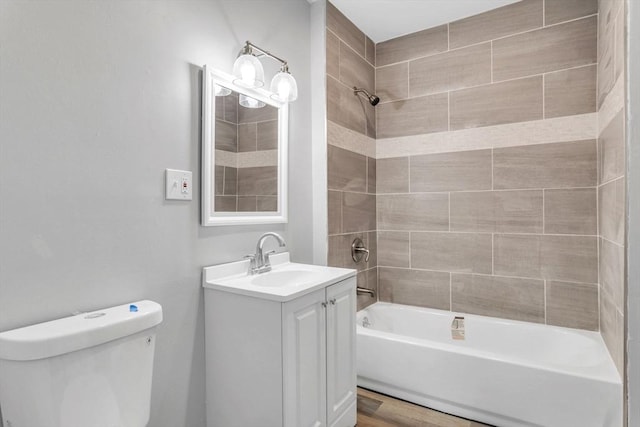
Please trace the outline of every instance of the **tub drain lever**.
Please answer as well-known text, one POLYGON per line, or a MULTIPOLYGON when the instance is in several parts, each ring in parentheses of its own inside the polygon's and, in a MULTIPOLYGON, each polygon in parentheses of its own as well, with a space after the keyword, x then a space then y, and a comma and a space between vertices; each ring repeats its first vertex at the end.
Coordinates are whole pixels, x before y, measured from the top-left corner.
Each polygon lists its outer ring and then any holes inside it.
POLYGON ((453 320, 451 325, 451 329, 452 339, 457 340, 465 340, 465 334, 464 317, 460 316, 455 316, 453 320))

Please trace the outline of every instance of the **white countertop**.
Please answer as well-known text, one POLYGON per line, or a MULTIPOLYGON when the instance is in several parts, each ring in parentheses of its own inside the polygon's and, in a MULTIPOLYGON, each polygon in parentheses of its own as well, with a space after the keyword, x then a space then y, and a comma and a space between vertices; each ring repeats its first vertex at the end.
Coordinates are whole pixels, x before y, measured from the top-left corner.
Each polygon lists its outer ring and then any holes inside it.
POLYGON ((271 272, 252 275, 248 274, 250 261, 248 259, 234 262, 216 265, 204 268, 203 283, 203 288, 225 291, 274 301, 285 302, 356 275, 356 270, 341 268, 294 263, 290 262, 289 251, 270 256, 272 268, 271 272))

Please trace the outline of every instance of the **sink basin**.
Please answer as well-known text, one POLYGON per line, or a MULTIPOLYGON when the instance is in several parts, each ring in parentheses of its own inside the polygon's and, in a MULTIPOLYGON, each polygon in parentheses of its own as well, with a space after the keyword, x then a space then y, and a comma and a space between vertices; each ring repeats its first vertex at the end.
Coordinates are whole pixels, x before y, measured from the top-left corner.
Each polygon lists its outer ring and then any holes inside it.
POLYGON ((328 284, 355 276, 356 270, 290 262, 288 251, 270 256, 272 268, 270 272, 254 275, 248 274, 249 266, 249 260, 244 260, 204 268, 203 285, 206 288, 246 295, 282 302, 290 300, 324 287, 328 284))
POLYGON ((254 275, 250 282, 257 286, 276 287, 280 286, 282 287, 300 285, 312 281, 316 275, 314 272, 306 270, 284 270, 280 271, 276 270, 272 270, 271 272, 263 273, 255 276, 254 275))

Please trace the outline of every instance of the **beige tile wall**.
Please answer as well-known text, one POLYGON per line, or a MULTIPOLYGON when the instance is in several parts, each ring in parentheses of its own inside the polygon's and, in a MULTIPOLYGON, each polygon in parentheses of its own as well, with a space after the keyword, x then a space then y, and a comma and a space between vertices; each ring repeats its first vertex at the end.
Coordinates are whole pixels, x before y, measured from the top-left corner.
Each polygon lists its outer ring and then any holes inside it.
MULTIPOLYGON (((599 327, 598 222, 619 237, 619 223, 612 217, 598 218, 598 193, 622 206, 615 185, 598 189, 598 152, 605 152, 607 175, 620 168, 621 156, 610 135, 611 143, 598 145, 593 132, 590 140, 568 140, 562 135, 536 143, 519 144, 520 134, 512 133, 513 146, 477 150, 465 151, 423 154, 404 151, 393 158, 388 151, 377 162, 377 211, 379 286, 382 300, 598 331, 599 327)), ((597 0, 528 0, 376 45, 376 90, 382 101, 377 111, 377 139, 387 139, 434 133, 451 133, 473 128, 499 126, 595 113, 597 96, 597 0)), ((485 141, 477 141, 478 147, 495 146, 485 141)))
POLYGON ((353 86, 361 87, 373 93, 375 89, 375 44, 338 10, 328 2, 327 7, 326 47, 327 51, 327 115, 329 122, 327 154, 328 158, 328 265, 358 269, 357 286, 376 290, 376 298, 365 295, 358 296, 358 309, 362 308, 377 300, 378 280, 377 258, 376 181, 377 163, 375 157, 376 118, 374 108, 364 99, 353 94, 353 86), (358 236, 370 251, 370 261, 357 264, 352 260, 350 248, 353 241, 358 236))
POLYGON ((624 98, 617 95, 615 88, 625 83, 624 63, 625 8, 623 0, 599 0, 598 64, 598 79, 597 98, 600 116, 598 146, 598 163, 599 167, 598 188, 599 283, 600 291, 600 330, 619 371, 624 379, 625 353, 625 288, 625 200, 626 196, 625 183, 625 117, 624 98))
POLYGON ((546 118, 592 113, 596 111, 597 34, 598 30, 597 0, 524 0, 517 3, 434 28, 376 44, 376 89, 382 104, 377 110, 377 138, 390 138, 540 120, 546 118))
MULTIPOLYGON (((368 138, 391 139, 548 120, 551 130, 555 119, 595 113, 604 100, 602 86, 612 88, 623 67, 615 54, 624 50, 610 42, 611 82, 604 79, 597 88, 603 41, 596 35, 603 30, 602 20, 598 24, 598 0, 524 0, 509 6, 377 44, 373 53, 371 41, 334 7, 328 5, 327 54, 328 115, 330 127, 346 130, 329 134, 329 264, 357 268, 359 286, 378 287, 381 300, 592 330, 601 330, 611 348, 620 335, 621 312, 605 311, 621 302, 619 279, 621 257, 619 213, 624 202, 620 174, 625 164, 618 131, 612 126, 596 139, 569 140, 559 133, 557 140, 547 135, 542 143, 523 146, 515 132, 513 147, 501 143, 499 148, 429 154, 405 152, 377 159, 359 146, 363 137, 350 138, 348 129, 368 138), (374 111, 351 96, 350 86, 372 82, 370 67, 374 67, 375 90, 382 102, 374 111), (350 260, 349 245, 355 235, 377 250, 375 259, 357 267, 350 260), (614 208, 603 211, 602 199, 611 201, 614 208), (601 236, 604 229, 613 240, 601 236), (605 282, 610 295, 602 291, 605 282)), ((614 9, 619 0, 605 0, 601 5, 613 26, 622 21, 614 9)), ((614 40, 621 39, 615 31, 603 27, 614 40)), ((371 301, 360 296, 359 307, 371 301)), ((479 140, 478 147, 494 146, 479 140)))

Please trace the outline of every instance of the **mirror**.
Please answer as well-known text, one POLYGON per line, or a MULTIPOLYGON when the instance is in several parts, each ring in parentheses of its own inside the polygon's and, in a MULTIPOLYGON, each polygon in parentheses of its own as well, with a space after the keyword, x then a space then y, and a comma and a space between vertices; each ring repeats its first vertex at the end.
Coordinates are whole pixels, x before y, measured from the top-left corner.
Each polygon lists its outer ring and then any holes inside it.
POLYGON ((202 226, 245 224, 282 223, 287 221, 287 168, 288 104, 279 102, 271 97, 272 93, 263 89, 247 88, 235 85, 233 76, 205 65, 203 78, 202 191, 202 226))

